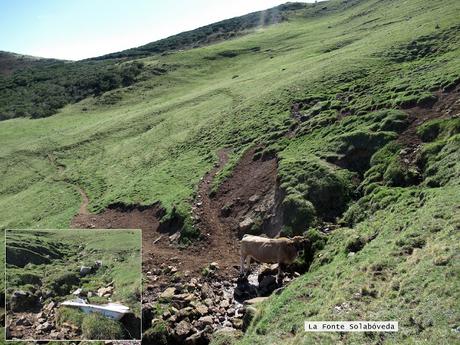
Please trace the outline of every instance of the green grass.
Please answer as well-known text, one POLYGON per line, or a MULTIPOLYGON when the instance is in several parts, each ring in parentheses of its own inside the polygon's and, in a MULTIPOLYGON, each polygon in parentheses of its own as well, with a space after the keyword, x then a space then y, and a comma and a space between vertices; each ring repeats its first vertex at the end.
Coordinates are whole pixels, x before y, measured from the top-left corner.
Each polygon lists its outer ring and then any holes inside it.
POLYGON ((343 2, 333 0, 291 13, 285 22, 256 30, 251 34, 204 47, 141 58, 144 68, 137 83, 64 107, 56 115, 39 120, 15 119, 0 122, 0 164, 3 175, 0 185, 0 228, 68 227, 80 204, 79 185, 89 195, 91 212, 98 212, 114 202, 149 205, 160 200, 170 218, 173 208, 183 218, 187 233, 193 233, 189 217, 190 206, 200 178, 216 163, 218 149, 231 148, 230 161, 215 182, 214 189, 230 174, 237 159, 248 147, 257 144, 278 155, 280 183, 295 211, 286 233, 301 233, 326 221, 338 222, 342 227, 335 231, 313 259, 311 269, 281 294, 271 298, 239 344, 306 344, 318 342, 361 344, 379 342, 369 335, 355 334, 338 339, 336 334, 306 336, 301 330, 303 319, 398 319, 402 332, 383 338, 386 343, 430 343, 446 338, 445 344, 459 341, 450 329, 458 324, 458 285, 454 278, 458 268, 454 259, 458 244, 459 137, 457 119, 437 120, 423 125, 417 130, 424 142, 417 158, 421 171, 410 171, 400 164, 397 138, 407 125, 406 114, 395 108, 432 103, 435 91, 452 89, 460 80, 459 66, 458 1, 413 0, 402 2, 368 0, 343 2), (283 136, 296 125, 290 117, 292 104, 298 104, 302 121, 292 139, 283 136), (348 314, 334 313, 334 306, 343 303, 353 303, 348 314), (350 258, 347 252, 364 244, 363 248, 350 258), (165 69, 166 73, 152 73, 157 68, 165 69), (362 297, 357 300, 352 296, 359 291, 362 297))

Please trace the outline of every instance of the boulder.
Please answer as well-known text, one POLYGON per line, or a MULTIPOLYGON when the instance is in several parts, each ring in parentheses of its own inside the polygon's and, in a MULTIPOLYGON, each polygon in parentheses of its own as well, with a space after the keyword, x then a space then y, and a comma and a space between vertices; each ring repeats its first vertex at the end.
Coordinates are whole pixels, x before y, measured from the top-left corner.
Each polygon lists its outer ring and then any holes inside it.
POLYGON ((45 332, 49 331, 54 328, 52 324, 49 322, 45 322, 45 323, 38 325, 36 328, 37 331, 41 331, 45 332))
POLYGON ((29 292, 25 292, 21 290, 20 290, 13 292, 13 293, 10 300, 11 311, 18 312, 27 310, 31 309, 35 307, 39 304, 39 300, 38 297, 29 292))
POLYGON ((109 286, 107 287, 99 288, 97 291, 97 295, 100 297, 107 297, 111 295, 112 295, 113 291, 113 287, 109 286))
POLYGON ((262 302, 268 299, 270 297, 257 297, 255 298, 254 298, 244 301, 244 304, 249 305, 254 305, 262 302))
POLYGON ((209 315, 207 316, 200 317, 198 321, 202 322, 205 325, 212 325, 214 322, 213 317, 209 315))
POLYGON ((259 284, 258 290, 260 295, 265 296, 266 296, 270 294, 278 287, 275 276, 268 275, 264 276, 262 280, 259 284))
POLYGON ((219 268, 219 266, 217 262, 213 262, 209 264, 209 268, 212 270, 218 270, 219 268))
POLYGON ((179 339, 185 339, 192 331, 192 326, 188 321, 184 320, 182 320, 182 321, 178 323, 174 329, 174 335, 179 339))
POLYGON ((248 217, 243 220, 243 221, 239 223, 239 230, 244 233, 245 232, 250 230, 255 223, 253 219, 249 217, 248 217))
POLYGON ((204 330, 193 334, 185 339, 185 344, 188 345, 205 345, 209 344, 209 340, 210 340, 206 332, 206 330, 204 330))
POLYGON ((80 269, 79 274, 80 272, 80 276, 84 277, 85 276, 92 272, 92 267, 86 266, 81 266, 80 269))
POLYGON ((209 311, 207 306, 206 308, 206 306, 201 304, 202 305, 199 305, 195 308, 197 313, 201 315, 202 316, 207 315, 209 311))
POLYGON ((175 293, 175 289, 176 290, 174 287, 170 287, 166 289, 160 294, 160 300, 171 300, 175 293))

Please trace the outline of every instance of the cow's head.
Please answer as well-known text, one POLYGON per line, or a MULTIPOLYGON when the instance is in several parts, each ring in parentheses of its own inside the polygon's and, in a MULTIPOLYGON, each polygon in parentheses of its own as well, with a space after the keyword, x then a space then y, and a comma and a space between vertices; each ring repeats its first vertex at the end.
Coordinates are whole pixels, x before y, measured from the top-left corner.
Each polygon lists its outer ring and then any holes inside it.
POLYGON ((309 242, 309 241, 306 237, 300 236, 296 236, 291 239, 292 240, 294 245, 298 252, 299 251, 304 250, 309 242))

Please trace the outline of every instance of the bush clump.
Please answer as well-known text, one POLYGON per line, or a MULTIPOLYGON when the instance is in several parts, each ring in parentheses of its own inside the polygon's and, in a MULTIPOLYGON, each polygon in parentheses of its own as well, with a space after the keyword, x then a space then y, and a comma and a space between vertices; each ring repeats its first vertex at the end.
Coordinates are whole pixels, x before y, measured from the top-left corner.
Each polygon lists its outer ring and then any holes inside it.
POLYGON ((302 233, 305 230, 312 225, 315 220, 316 213, 313 205, 310 201, 306 200, 300 194, 297 193, 286 196, 282 203, 284 211, 284 224, 289 227, 294 235, 302 233))

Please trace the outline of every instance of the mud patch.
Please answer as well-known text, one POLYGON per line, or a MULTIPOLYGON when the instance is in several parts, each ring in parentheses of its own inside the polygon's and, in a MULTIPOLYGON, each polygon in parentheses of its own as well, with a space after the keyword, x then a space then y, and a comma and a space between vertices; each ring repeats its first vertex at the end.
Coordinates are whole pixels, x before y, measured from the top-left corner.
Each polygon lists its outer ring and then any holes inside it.
POLYGON ((417 128, 426 122, 435 119, 445 119, 460 115, 460 89, 458 86, 456 89, 450 92, 444 92, 440 91, 436 93, 437 100, 433 105, 421 106, 417 106, 403 110, 408 114, 409 125, 407 129, 400 134, 397 140, 403 147, 400 154, 400 161, 405 166, 412 166, 417 165, 417 155, 422 145, 422 140, 417 133, 417 128))

